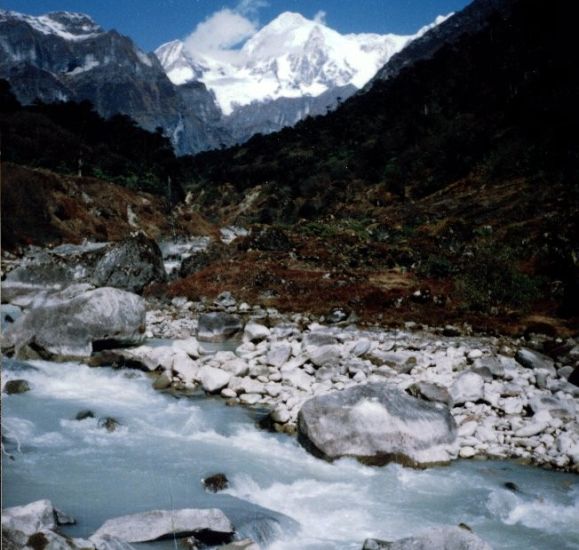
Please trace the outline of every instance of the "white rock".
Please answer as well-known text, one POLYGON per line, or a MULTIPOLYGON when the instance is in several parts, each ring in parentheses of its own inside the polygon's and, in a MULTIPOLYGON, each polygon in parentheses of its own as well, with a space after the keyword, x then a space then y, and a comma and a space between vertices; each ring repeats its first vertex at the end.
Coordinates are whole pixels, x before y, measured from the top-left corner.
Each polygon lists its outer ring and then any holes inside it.
POLYGON ((259 394, 255 393, 245 393, 241 395, 240 395, 239 399, 242 404, 249 405, 253 405, 259 402, 262 398, 263 397, 259 394))
POLYGON ((301 354, 291 359, 285 364, 280 368, 281 373, 287 373, 292 371, 300 367, 305 364, 308 359, 304 354, 301 354))
POLYGON ((473 435, 477 429, 479 425, 479 423, 473 420, 465 422, 458 427, 458 435, 461 437, 469 437, 473 435))
POLYGON ((171 535, 189 534, 208 530, 223 534, 233 534, 233 527, 228 519, 222 511, 217 509, 182 509, 180 510, 158 510, 140 513, 114 518, 106 521, 95 533, 94 537, 113 536, 130 543, 153 541, 171 535))
POLYGON ((314 346, 309 346, 306 348, 306 352, 310 361, 317 366, 322 366, 336 361, 340 358, 341 350, 339 346, 334 344, 328 344, 330 345, 314 346))
POLYGON ((288 423, 291 417, 289 412, 286 407, 278 406, 271 414, 272 421, 282 424, 288 423))
POLYGON ((366 338, 360 338, 355 344, 352 348, 350 353, 354 356, 359 357, 363 356, 370 351, 372 345, 371 341, 366 338))
POLYGON ((281 394, 282 388, 283 387, 279 384, 270 383, 266 384, 265 389, 268 395, 272 397, 277 397, 281 394))
POLYGON ((221 366, 222 369, 230 373, 234 376, 246 376, 249 371, 249 366, 247 362, 240 358, 233 358, 222 363, 221 366))
POLYGON ((502 399, 500 403, 500 407, 505 413, 509 415, 513 415, 520 414, 523 410, 524 403, 523 400, 517 397, 510 397, 502 399))
POLYGON ((252 321, 245 326, 244 335, 251 341, 257 341, 267 339, 271 333, 270 329, 263 325, 252 321))
POLYGON ((229 381, 229 388, 234 391, 238 394, 249 393, 261 394, 265 393, 265 385, 257 380, 252 379, 247 377, 242 378, 238 377, 232 377, 229 381))
POLYGON ((477 428, 475 432, 475 436, 478 440, 482 442, 495 443, 497 442, 497 438, 496 433, 489 425, 484 425, 477 428))
POLYGON ((285 364, 289 359, 291 355, 292 349, 290 345, 286 343, 283 343, 272 346, 268 353, 266 357, 266 361, 268 364, 278 368, 285 364))
POLYGON ((465 446, 460 448, 459 454, 461 458, 470 458, 476 455, 476 451, 473 447, 469 446, 465 446))
POLYGON ((515 431, 515 436, 520 437, 530 437, 538 434, 544 431, 548 426, 548 422, 539 422, 536 421, 529 423, 515 431))
POLYGON ((225 398, 233 398, 237 397, 237 393, 231 389, 226 387, 221 390, 221 396, 225 398))
POLYGON ((191 338, 173 341, 172 346, 175 349, 184 351, 187 355, 194 359, 199 358, 199 344, 196 338, 192 337, 191 338))
POLYGON ((55 510, 50 500, 42 499, 26 505, 7 508, 2 510, 2 519, 1 521, 3 529, 12 529, 31 535, 39 531, 46 530, 51 530, 57 527, 55 515, 55 510))
POLYGON ((476 373, 467 371, 460 374, 452 385, 450 389, 451 396, 455 405, 465 403, 469 401, 474 402, 482 398, 484 394, 484 381, 482 377, 476 373))
POLYGON ((198 364, 190 358, 189 354, 183 353, 176 353, 173 357, 172 368, 174 372, 181 376, 183 380, 188 381, 195 380, 193 381, 198 381, 200 368, 198 364))
POLYGON ((224 388, 229 382, 232 376, 230 373, 220 369, 206 365, 201 368, 199 374, 199 379, 205 391, 212 393, 216 392, 224 388))
POLYGON ((302 370, 296 370, 291 372, 283 374, 283 381, 293 387, 306 391, 310 391, 315 379, 302 370))

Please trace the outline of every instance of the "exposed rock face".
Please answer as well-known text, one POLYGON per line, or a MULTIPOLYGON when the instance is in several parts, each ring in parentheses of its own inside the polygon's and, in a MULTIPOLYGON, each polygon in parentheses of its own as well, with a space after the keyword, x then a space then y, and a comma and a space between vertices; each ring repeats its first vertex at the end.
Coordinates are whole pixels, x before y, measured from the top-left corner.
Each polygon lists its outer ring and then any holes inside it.
POLYGON ((232 524, 222 511, 218 509, 182 509, 172 511, 158 510, 128 515, 107 520, 95 533, 94 537, 112 536, 129 543, 152 541, 174 536, 179 537, 194 535, 197 539, 215 544, 229 541, 234 531, 232 524))
POLYGON ((116 114, 131 115, 143 128, 153 131, 160 126, 171 139, 177 152, 181 154, 220 146, 222 129, 212 124, 222 116, 211 95, 202 83, 195 83, 180 90, 168 79, 156 56, 144 53, 128 38, 113 30, 106 32, 87 16, 66 12, 53 13, 39 17, 32 17, 2 10, 0 14, 0 77, 10 81, 13 91, 22 103, 31 103, 37 98, 47 102, 74 100, 90 100, 100 114, 106 117, 116 114))
POLYGON ((241 331, 243 327, 240 319, 238 316, 220 312, 214 312, 200 315, 199 320, 197 337, 199 341, 212 342, 221 342, 231 337, 241 331))
POLYGON ((92 243, 84 245, 62 245, 52 250, 44 250, 33 255, 7 275, 5 287, 11 292, 22 292, 22 285, 39 285, 49 288, 60 288, 76 283, 86 283, 101 287, 107 286, 119 288, 133 292, 141 292, 146 285, 153 282, 162 282, 167 280, 161 250, 155 241, 140 233, 114 243, 92 243))
POLYGON ((491 546, 475 534, 462 527, 455 527, 446 526, 434 528, 421 535, 409 537, 392 542, 383 541, 375 539, 367 539, 364 543, 362 550, 429 550, 433 549, 448 550, 492 550, 491 546))
POLYGON ((109 286, 119 288, 133 292, 141 292, 145 286, 153 282, 162 282, 166 280, 166 274, 161 251, 156 242, 143 235, 139 234, 114 244, 105 252, 96 265, 92 278, 96 286, 109 286))
POLYGON ((145 301, 140 297, 122 290, 106 287, 81 293, 71 298, 66 297, 66 291, 60 295, 53 295, 50 300, 38 305, 16 322, 5 334, 7 342, 15 347, 17 352, 25 346, 31 346, 41 353, 54 359, 80 358, 89 357, 93 350, 93 344, 113 346, 138 343, 142 340, 145 327, 145 301))
POLYGON ((380 464, 396 461, 418 466, 446 462, 455 456, 456 425, 447 407, 439 404, 432 404, 410 397, 401 391, 386 384, 368 384, 349 388, 341 392, 315 397, 306 402, 300 410, 298 418, 299 441, 309 452, 330 460, 347 456, 355 457, 367 463, 380 464))

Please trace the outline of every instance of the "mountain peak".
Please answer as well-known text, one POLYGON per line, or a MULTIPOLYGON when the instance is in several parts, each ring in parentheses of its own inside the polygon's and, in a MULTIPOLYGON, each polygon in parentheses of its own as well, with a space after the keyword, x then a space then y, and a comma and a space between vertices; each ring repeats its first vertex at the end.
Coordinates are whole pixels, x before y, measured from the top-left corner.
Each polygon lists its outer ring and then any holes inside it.
POLYGON ((296 12, 286 11, 279 15, 269 23, 266 27, 272 30, 280 30, 284 31, 292 28, 299 27, 310 24, 310 25, 314 23, 313 21, 309 20, 300 14, 296 12))
POLYGON ((4 10, 0 10, 0 20, 12 20, 21 21, 29 25, 36 30, 46 35, 55 35, 67 40, 82 40, 93 37, 104 32, 104 31, 92 18, 85 14, 75 12, 61 11, 53 12, 39 16, 32 16, 13 11, 4 10))

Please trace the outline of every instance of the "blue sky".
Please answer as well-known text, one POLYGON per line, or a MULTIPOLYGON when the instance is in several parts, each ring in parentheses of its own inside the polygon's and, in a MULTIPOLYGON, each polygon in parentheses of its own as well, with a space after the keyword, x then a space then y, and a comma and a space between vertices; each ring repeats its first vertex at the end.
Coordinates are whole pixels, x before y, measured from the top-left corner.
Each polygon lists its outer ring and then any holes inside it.
POLYGON ((222 9, 239 12, 257 27, 262 26, 284 11, 296 11, 309 18, 324 13, 326 24, 342 33, 361 32, 412 34, 422 26, 433 21, 436 16, 459 10, 468 4, 469 0, 239 0, 235 1, 219 0, 0 0, 0 7, 33 15, 38 15, 51 11, 75 11, 89 14, 95 21, 106 29, 114 28, 123 34, 130 36, 144 50, 151 51, 163 43, 178 38, 183 38, 191 33, 199 23, 222 9))

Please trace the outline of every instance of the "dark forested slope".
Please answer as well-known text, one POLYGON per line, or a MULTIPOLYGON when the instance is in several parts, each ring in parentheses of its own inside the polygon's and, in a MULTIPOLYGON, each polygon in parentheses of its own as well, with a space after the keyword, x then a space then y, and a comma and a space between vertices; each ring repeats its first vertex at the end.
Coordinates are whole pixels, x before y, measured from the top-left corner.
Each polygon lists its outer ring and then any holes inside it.
POLYGON ((549 185, 553 181, 576 182, 579 162, 579 52, 574 39, 572 4, 563 0, 548 1, 538 0, 478 0, 473 3, 494 8, 484 11, 489 24, 468 30, 449 44, 441 45, 433 55, 398 69, 395 79, 376 79, 368 91, 345 102, 335 113, 302 122, 298 126, 267 137, 257 136, 243 146, 197 155, 194 165, 205 185, 231 184, 236 191, 268 183, 275 196, 273 218, 289 221, 317 213, 316 203, 331 209, 340 209, 353 182, 359 182, 402 197, 423 197, 467 176, 475 174, 489 180, 519 177, 530 178, 535 185, 549 185))

